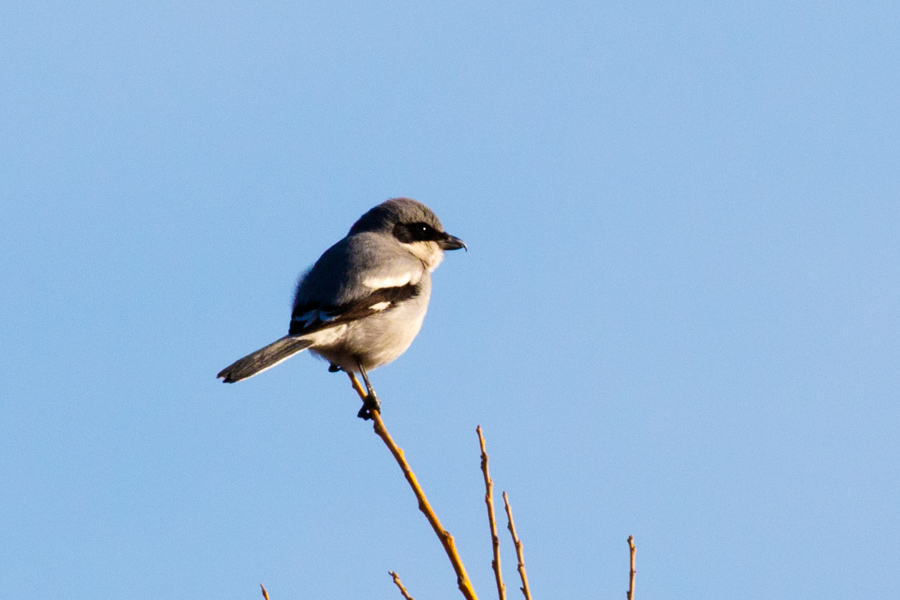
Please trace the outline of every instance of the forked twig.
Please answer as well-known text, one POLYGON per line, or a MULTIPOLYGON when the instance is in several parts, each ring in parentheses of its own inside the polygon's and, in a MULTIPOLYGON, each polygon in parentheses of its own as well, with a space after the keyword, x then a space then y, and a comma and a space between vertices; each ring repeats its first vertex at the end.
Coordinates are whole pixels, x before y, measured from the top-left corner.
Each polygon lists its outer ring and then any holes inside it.
POLYGON ((493 554, 492 567, 494 571, 498 593, 499 600, 506 600, 505 587, 503 583, 500 556, 500 542, 496 525, 492 489, 493 491, 493 483, 489 475, 488 460, 488 456, 486 452, 484 438, 479 424, 476 429, 479 440, 481 452, 481 468, 483 472, 486 492, 485 493, 485 503, 486 503, 492 542, 493 554))
MULTIPOLYGON (((370 410, 374 431, 384 442, 401 468, 418 501, 419 509, 423 512, 439 538, 449 558, 457 576, 458 587, 467 600, 478 600, 457 550, 452 536, 442 526, 438 518, 431 507, 415 475, 404 457, 403 452, 395 443, 385 427, 378 410, 370 410)), ((366 403, 367 393, 358 380, 353 372, 347 372, 354 388, 362 400, 366 403)))
POLYGON ((399 575, 395 572, 389 570, 389 574, 392 576, 394 584, 398 587, 401 593, 405 600, 414 600, 413 596, 410 596, 402 584, 400 580, 399 575))
POLYGON ((516 533, 511 509, 507 494, 504 490, 503 497, 508 518, 508 528, 512 537, 516 551, 518 562, 518 571, 523 585, 520 589, 527 600, 531 600, 531 596, 526 573, 523 555, 522 544, 516 533))
POLYGON ((264 598, 264 600, 269 600, 269 596, 266 589, 262 583, 260 583, 261 591, 262 594, 264 598))
POLYGON ((635 568, 635 559, 636 549, 634 543, 634 539, 632 535, 630 535, 627 540, 629 545, 630 553, 630 567, 629 588, 627 592, 627 600, 633 600, 634 596, 634 588, 636 571, 635 568))

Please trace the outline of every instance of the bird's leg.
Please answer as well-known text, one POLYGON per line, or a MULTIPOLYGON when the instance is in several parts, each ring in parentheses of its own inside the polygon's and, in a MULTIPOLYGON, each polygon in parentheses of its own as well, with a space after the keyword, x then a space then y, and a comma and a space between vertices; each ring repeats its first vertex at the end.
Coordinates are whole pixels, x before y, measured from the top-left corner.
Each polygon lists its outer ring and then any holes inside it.
POLYGON ((357 359, 357 363, 360 373, 364 380, 367 390, 367 396, 363 403, 362 407, 358 413, 358 417, 364 420, 370 420, 372 411, 380 411, 380 402, 368 378, 367 373, 361 362, 357 359))

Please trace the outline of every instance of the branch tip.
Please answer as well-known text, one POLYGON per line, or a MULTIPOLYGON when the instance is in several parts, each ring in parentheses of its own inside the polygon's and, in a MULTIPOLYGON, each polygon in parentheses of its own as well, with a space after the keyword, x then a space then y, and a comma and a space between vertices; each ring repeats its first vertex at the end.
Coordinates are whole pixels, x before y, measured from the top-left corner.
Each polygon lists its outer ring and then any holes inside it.
POLYGON ((410 596, 402 584, 400 580, 399 576, 396 572, 388 571, 389 575, 391 575, 394 583, 398 588, 405 600, 414 600, 412 596, 410 596))
POLYGON ((629 546, 630 556, 629 588, 626 596, 628 600, 633 600, 634 596, 635 574, 636 576, 635 559, 636 549, 634 543, 634 536, 630 534, 627 540, 629 546))
POLYGON ((507 494, 504 490, 503 497, 508 520, 508 528, 511 534, 516 551, 518 562, 518 571, 523 585, 520 589, 527 600, 531 600, 531 596, 524 562, 522 541, 518 538, 515 528, 512 513, 507 494))
POLYGON ((479 440, 481 455, 481 465, 485 486, 485 501, 487 508, 488 517, 493 553, 492 567, 494 571, 499 600, 506 600, 505 585, 502 578, 502 573, 500 560, 499 539, 497 532, 493 499, 493 482, 489 475, 488 458, 486 451, 484 436, 480 424, 476 429, 479 440))

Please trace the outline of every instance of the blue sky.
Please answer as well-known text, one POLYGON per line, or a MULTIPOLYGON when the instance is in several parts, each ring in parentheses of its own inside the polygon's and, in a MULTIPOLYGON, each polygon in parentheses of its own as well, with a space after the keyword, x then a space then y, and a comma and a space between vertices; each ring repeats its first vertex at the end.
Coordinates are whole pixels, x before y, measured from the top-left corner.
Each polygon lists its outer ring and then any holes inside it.
MULTIPOLYGON (((214 379, 219 369, 286 332, 295 279, 367 209, 391 196, 408 195, 428 204, 471 251, 450 254, 437 272, 429 315, 416 342, 400 360, 373 373, 387 422, 457 544, 481 598, 494 597, 475 425, 484 426, 496 489, 510 492, 535 598, 617 598, 627 589, 627 535, 637 539, 638 598, 889 598, 900 594, 900 368, 900 110, 900 10, 895 3, 451 3, 111 3, 10 1, 0 7, 0 594, 46 598, 257 598, 263 581, 274 599, 399 598, 386 571, 396 570, 415 598, 458 598, 451 568, 387 450, 355 413, 359 404, 345 378, 304 354, 248 382, 226 387, 214 379)), ((512 547, 502 537, 509 597, 517 595, 512 547)))

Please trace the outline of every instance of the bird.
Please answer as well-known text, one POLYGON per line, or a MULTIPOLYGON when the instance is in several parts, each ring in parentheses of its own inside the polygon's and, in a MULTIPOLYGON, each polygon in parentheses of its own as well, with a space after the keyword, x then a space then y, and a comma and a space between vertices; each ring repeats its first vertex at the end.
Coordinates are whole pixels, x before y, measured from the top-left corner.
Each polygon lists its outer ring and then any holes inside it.
POLYGON ((366 382, 367 396, 357 416, 370 420, 372 411, 380 411, 380 402, 369 379, 368 372, 393 361, 406 351, 420 330, 427 310, 432 287, 431 274, 443 260, 445 250, 469 249, 461 239, 446 232, 437 216, 424 204, 410 198, 400 197, 382 202, 362 215, 353 225, 346 236, 329 248, 300 278, 295 292, 288 334, 226 367, 216 376, 225 383, 234 383, 258 374, 305 350, 328 361, 330 372, 344 371, 351 375, 358 372, 366 382))

